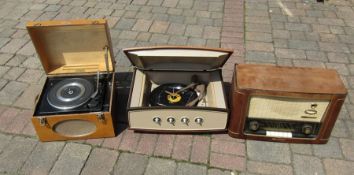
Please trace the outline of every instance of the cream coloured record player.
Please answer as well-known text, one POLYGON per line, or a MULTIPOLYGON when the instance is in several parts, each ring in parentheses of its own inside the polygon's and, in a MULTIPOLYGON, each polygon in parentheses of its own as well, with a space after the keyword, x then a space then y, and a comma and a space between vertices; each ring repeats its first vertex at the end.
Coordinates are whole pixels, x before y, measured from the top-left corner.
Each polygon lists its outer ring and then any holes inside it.
POLYGON ((189 47, 171 46, 135 48, 124 49, 125 53, 135 67, 130 94, 127 107, 129 124, 130 129, 140 131, 177 132, 204 132, 223 131, 226 129, 228 118, 228 107, 225 99, 221 69, 223 65, 232 54, 232 50, 189 47))

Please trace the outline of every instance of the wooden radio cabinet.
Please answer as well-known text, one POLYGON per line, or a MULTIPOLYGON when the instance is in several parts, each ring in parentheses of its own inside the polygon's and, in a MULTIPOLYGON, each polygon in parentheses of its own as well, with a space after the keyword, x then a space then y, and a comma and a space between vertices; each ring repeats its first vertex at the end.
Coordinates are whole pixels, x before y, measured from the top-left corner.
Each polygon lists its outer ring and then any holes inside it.
POLYGON ((250 139, 282 142, 305 143, 327 143, 334 125, 346 96, 347 91, 339 76, 335 70, 316 68, 284 67, 266 65, 248 64, 235 65, 235 71, 232 84, 231 91, 230 107, 232 112, 229 119, 228 134, 232 137, 244 139, 250 139))

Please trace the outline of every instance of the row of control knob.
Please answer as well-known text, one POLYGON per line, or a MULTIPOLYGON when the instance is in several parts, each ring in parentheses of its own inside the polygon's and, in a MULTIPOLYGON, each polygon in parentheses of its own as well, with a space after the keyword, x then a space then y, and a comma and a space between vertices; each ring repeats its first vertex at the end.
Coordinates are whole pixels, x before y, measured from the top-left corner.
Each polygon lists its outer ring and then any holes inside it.
MULTIPOLYGON (((167 122, 173 125, 175 124, 176 120, 176 119, 172 117, 168 117, 167 120, 167 122)), ((182 123, 186 125, 189 125, 187 124, 191 121, 186 117, 182 117, 181 120, 182 123)), ((200 125, 202 125, 203 121, 203 119, 199 117, 197 117, 196 119, 195 117, 195 121, 194 119, 195 123, 196 123, 200 125)), ((160 117, 154 117, 153 119, 153 123, 154 122, 158 124, 161 124, 161 120, 162 121, 160 117)))
MULTIPOLYGON (((312 134, 314 130, 313 126, 309 124, 304 124, 302 127, 302 133, 306 135, 312 134)), ((257 131, 261 126, 261 124, 257 121, 251 121, 250 120, 249 125, 250 130, 255 131, 257 131)))

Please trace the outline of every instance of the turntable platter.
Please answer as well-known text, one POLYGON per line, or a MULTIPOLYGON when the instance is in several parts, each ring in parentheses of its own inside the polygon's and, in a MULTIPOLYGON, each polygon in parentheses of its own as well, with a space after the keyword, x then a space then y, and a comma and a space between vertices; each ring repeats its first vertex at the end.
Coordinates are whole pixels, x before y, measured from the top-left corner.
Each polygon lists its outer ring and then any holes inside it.
POLYGON ((150 95, 150 102, 151 106, 185 106, 189 103, 188 102, 192 101, 198 97, 198 95, 194 89, 188 88, 184 90, 182 89, 186 87, 186 85, 180 84, 176 84, 170 83, 172 84, 164 84, 159 86, 152 91, 150 95))
POLYGON ((47 96, 48 103, 53 107, 58 109, 65 110, 72 109, 78 107, 89 101, 91 96, 94 92, 94 85, 90 82, 87 80, 80 78, 69 78, 71 79, 66 79, 59 82, 54 85, 50 90, 47 96))

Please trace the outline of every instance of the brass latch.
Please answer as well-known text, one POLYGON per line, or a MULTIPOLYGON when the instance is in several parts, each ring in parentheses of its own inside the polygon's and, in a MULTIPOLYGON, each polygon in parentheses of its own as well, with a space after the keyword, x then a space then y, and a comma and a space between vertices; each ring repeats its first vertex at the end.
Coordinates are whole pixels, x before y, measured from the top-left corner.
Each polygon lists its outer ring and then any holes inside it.
POLYGON ((46 126, 47 124, 47 119, 44 117, 40 117, 38 119, 41 127, 42 126, 46 126))
POLYGON ((103 113, 101 112, 100 112, 96 114, 98 119, 101 123, 104 123, 105 121, 105 117, 103 113))

